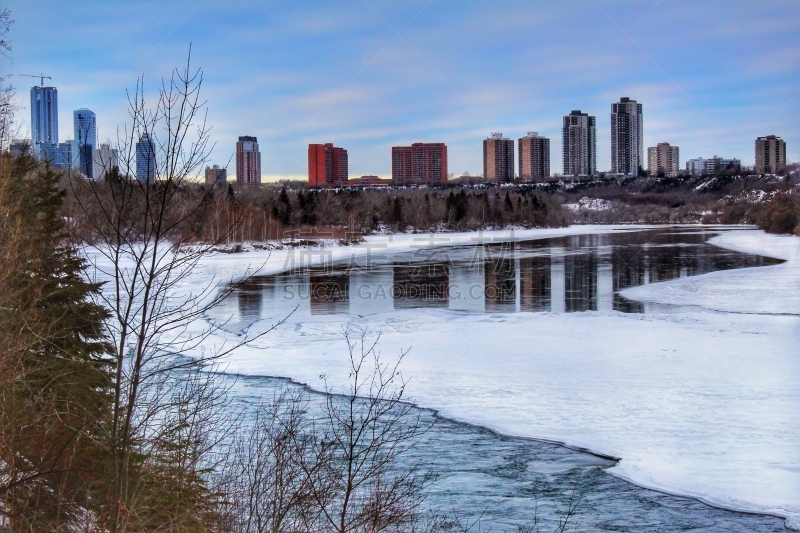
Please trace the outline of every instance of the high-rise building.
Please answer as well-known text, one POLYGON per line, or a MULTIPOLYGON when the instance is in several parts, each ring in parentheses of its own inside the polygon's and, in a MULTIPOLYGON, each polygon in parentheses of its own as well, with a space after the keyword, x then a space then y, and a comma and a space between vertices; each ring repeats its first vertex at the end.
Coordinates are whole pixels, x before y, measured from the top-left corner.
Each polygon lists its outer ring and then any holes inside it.
POLYGON ((570 114, 563 117, 562 141, 563 147, 562 155, 563 165, 563 175, 568 176, 593 176, 597 173, 596 166, 596 118, 578 110, 573 110, 570 114))
POLYGON ((396 146, 392 148, 392 180, 395 185, 403 185, 412 183, 412 146, 396 146))
POLYGON ((205 167, 205 184, 208 186, 215 186, 227 183, 227 169, 221 168, 217 165, 213 165, 213 167, 205 167))
POLYGON ((648 173, 651 175, 658 175, 675 176, 680 172, 679 147, 670 145, 669 143, 663 142, 654 147, 648 147, 648 173))
POLYGON ((644 164, 643 121, 642 105, 627 97, 622 97, 619 103, 612 103, 611 108, 611 170, 612 174, 638 175, 644 164))
POLYGON ((54 161, 58 147, 58 143, 43 142, 37 144, 38 152, 36 155, 40 158, 39 159, 48 163, 52 166, 55 167, 54 161))
POLYGON ((119 169, 119 163, 118 150, 111 147, 110 144, 105 143, 99 145, 99 147, 93 150, 93 171, 94 179, 104 179, 108 173, 112 171, 113 167, 119 169))
POLYGON ((514 182, 514 143, 512 139, 504 138, 501 132, 492 132, 490 136, 483 141, 483 168, 484 178, 488 181, 492 181, 500 183, 514 182))
POLYGON ((136 176, 137 180, 151 183, 155 181, 157 173, 157 169, 156 152, 157 148, 155 143, 149 133, 143 133, 136 145, 136 176))
POLYGON ((75 159, 75 165, 81 173, 90 179, 94 179, 94 167, 92 159, 93 151, 97 144, 96 119, 95 113, 88 109, 83 108, 74 111, 73 115, 74 123, 74 141, 73 156, 75 159))
POLYGON ((529 132, 526 136, 518 140, 519 175, 520 181, 540 181, 549 179, 550 175, 550 142, 549 138, 539 136, 537 132, 529 132))
POLYGON ((778 173, 786 167, 786 144, 783 139, 774 135, 770 135, 763 137, 758 137, 755 142, 755 168, 757 173, 778 173))
POLYGON ((447 146, 443 143, 414 143, 410 146, 398 146, 392 147, 392 178, 395 185, 417 185, 426 184, 430 185, 447 184, 447 146))
POLYGON ((35 86, 31 88, 31 123, 32 147, 36 150, 36 146, 40 143, 58 143, 58 116, 57 89, 54 87, 43 87, 35 86))
POLYGON ((241 186, 258 186, 261 182, 261 156, 256 136, 240 136, 236 145, 236 176, 237 184, 241 186))
POLYGON ((333 186, 347 183, 348 179, 348 157, 347 150, 342 148, 336 147, 331 143, 324 144, 309 144, 308 151, 308 165, 309 185, 313 187, 326 186, 333 186))
POLYGON ((59 143, 56 150, 54 162, 54 166, 61 169, 69 169, 73 168, 75 160, 73 153, 74 144, 72 139, 66 139, 63 143, 59 143))
POLYGON ((64 143, 38 143, 39 150, 38 155, 41 160, 49 163, 54 168, 64 170, 70 169, 72 165, 72 143, 71 140, 64 143))

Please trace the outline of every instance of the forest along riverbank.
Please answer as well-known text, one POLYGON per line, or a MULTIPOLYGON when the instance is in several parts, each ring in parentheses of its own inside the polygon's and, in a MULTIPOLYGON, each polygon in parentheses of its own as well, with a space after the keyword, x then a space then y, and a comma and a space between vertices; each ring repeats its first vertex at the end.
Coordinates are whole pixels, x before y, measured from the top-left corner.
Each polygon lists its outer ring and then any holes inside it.
MULTIPOLYGON (((230 371, 256 375, 283 375, 316 386, 323 372, 335 388, 346 379, 340 328, 346 322, 382 333, 381 344, 384 354, 411 348, 402 368, 410 381, 407 391, 420 405, 439 409, 445 416, 516 435, 549 439, 623 458, 608 471, 643 486, 696 497, 720 506, 790 516, 799 510, 800 480, 792 466, 800 452, 798 403, 796 347, 799 343, 797 317, 749 316, 704 311, 625 313, 612 310, 574 312, 468 313, 439 308, 397 310, 365 316, 317 315, 291 317, 278 335, 273 335, 229 359, 230 371)), ((224 273, 242 269, 242 259, 220 258, 214 271, 224 273)), ((729 274, 781 269, 782 265, 714 273, 719 281, 729 274)), ((266 317, 251 327, 254 332, 273 323, 266 317)), ((609 233, 614 229, 586 228, 588 232, 609 233)), ((738 237, 764 234, 744 231, 738 237)), ((777 249, 786 244, 769 241, 777 249)), ((706 276, 684 278, 698 281, 706 276)))

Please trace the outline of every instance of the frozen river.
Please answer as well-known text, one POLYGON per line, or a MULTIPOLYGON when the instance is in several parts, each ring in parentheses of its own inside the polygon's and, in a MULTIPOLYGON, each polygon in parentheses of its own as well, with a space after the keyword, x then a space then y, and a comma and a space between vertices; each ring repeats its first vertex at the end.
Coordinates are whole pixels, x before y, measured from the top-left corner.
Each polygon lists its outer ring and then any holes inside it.
MULTIPOLYGON (((800 512, 800 360, 800 322, 792 299, 797 261, 781 262, 766 256, 792 259, 795 242, 745 230, 722 235, 726 247, 709 244, 708 239, 724 230, 704 228, 592 228, 524 231, 515 236, 490 235, 488 242, 475 242, 475 235, 436 236, 450 241, 426 243, 418 237, 401 236, 385 245, 375 237, 353 257, 351 250, 280 251, 268 260, 266 275, 252 279, 210 319, 231 319, 226 328, 231 338, 243 330, 259 331, 295 310, 283 327, 230 358, 228 371, 247 375, 242 396, 252 398, 279 385, 265 376, 285 376, 319 389, 323 372, 335 388, 346 381, 346 349, 339 330, 346 324, 381 333, 381 348, 388 357, 410 348, 403 367, 414 402, 442 413, 427 449, 431 466, 443 475, 430 501, 486 513, 490 524, 516 524, 529 518, 534 495, 551 503, 578 481, 587 489, 584 524, 589 530, 631 530, 776 531, 784 527, 781 519, 722 510, 700 503, 792 517, 800 512), (560 442, 622 459, 614 461, 522 436, 560 442)), ((205 266, 216 275, 234 275, 258 254, 210 258, 205 266)))

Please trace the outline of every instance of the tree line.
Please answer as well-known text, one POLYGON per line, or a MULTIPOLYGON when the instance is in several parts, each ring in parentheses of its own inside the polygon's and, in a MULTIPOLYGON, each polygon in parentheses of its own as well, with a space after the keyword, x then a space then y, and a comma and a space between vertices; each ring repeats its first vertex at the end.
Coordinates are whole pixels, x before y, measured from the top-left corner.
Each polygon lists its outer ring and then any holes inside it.
POLYGON ((782 176, 748 174, 704 176, 683 176, 672 178, 645 178, 575 184, 550 191, 558 196, 571 211, 571 222, 576 223, 607 224, 699 224, 752 224, 772 233, 800 233, 800 188, 800 165, 789 165, 782 176), (582 204, 587 200, 602 200, 604 204, 602 210, 582 204))
MULTIPOLYGON (((355 189, 319 190, 292 189, 277 187, 235 190, 233 186, 210 188, 192 182, 180 185, 157 183, 154 187, 173 187, 175 216, 183 217, 187 210, 192 209, 193 236, 199 242, 259 242, 281 240, 297 234, 314 232, 339 238, 357 238, 378 231, 466 231, 514 226, 525 227, 549 227, 566 225, 570 220, 560 201, 552 195, 532 190, 506 191, 499 189, 448 189, 366 190, 355 189)), ((65 210, 78 238, 93 243, 98 237, 96 228, 88 221, 121 183, 129 181, 115 168, 103 181, 86 187, 81 175, 64 175, 72 183, 65 210)), ((135 188, 131 194, 139 195, 144 192, 135 188)), ((143 202, 142 197, 131 201, 143 202)))

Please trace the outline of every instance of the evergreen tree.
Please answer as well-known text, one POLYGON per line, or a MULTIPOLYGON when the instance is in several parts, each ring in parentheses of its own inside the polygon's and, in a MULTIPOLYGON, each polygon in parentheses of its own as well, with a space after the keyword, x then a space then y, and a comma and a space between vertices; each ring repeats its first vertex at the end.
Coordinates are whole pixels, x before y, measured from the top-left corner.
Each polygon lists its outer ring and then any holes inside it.
POLYGON ((509 213, 513 213, 514 209, 509 193, 507 192, 504 200, 505 210, 509 213))
POLYGON ((454 196, 455 220, 457 222, 461 221, 465 217, 467 213, 468 200, 465 191, 462 189, 459 193, 454 196))
POLYGON ((279 202, 283 205, 283 208, 279 210, 280 215, 279 219, 284 226, 289 226, 291 222, 292 207, 290 199, 287 192, 285 188, 282 188, 278 198, 279 202))
POLYGON ((0 167, 0 251, 4 272, 0 280, 0 481, 1 512, 15 530, 52 531, 70 524, 80 509, 93 508, 93 491, 99 490, 95 474, 103 470, 105 422, 111 401, 108 348, 103 333, 104 309, 93 302, 92 295, 100 289, 98 284, 87 281, 84 275, 85 262, 70 243, 60 211, 64 196, 59 184, 59 175, 48 167, 42 167, 30 156, 11 157, 4 154, 0 167))

